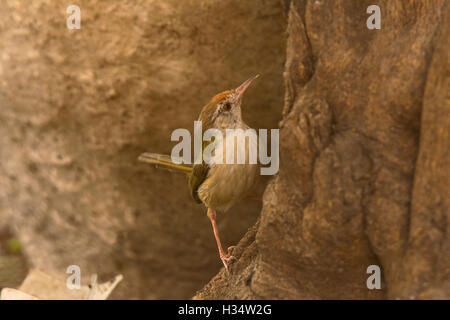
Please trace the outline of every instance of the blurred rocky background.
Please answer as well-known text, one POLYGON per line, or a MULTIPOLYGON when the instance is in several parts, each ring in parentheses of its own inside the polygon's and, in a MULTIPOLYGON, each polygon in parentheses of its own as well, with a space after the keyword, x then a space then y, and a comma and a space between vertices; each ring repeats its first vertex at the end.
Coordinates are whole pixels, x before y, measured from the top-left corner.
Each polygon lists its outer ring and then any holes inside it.
MULTIPOLYGON (((285 21, 282 2, 269 0, 180 0, 150 1, 146 0, 76 1, 81 10, 81 30, 68 30, 66 8, 75 2, 52 0, 22 1, 0 0, 0 227, 9 226, 22 247, 31 265, 50 274, 63 275, 70 264, 80 265, 84 283, 92 273, 97 273, 103 282, 120 273, 125 277, 110 298, 189 298, 222 268, 213 234, 204 208, 191 200, 185 176, 151 168, 136 161, 138 155, 145 151, 170 153, 173 144, 170 140, 171 132, 177 128, 191 129, 201 109, 215 93, 235 87, 254 74, 261 75, 244 99, 244 117, 254 128, 276 128, 281 115, 284 91, 285 21)), ((224 245, 234 245, 255 221, 261 207, 261 201, 246 201, 217 218, 224 245)), ((6 283, 11 286, 18 281, 12 280, 6 283)))
POLYGON ((23 254, 20 242, 7 227, 3 222, 0 228, 0 291, 6 287, 18 287, 26 277, 29 267, 26 259, 23 254))

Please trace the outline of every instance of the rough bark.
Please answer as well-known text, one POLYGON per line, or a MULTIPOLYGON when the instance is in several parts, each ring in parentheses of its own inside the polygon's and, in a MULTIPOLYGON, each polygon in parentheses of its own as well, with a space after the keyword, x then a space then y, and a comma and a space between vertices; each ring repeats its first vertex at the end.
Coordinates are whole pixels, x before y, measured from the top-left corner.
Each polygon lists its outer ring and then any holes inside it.
POLYGON ((285 1, 288 15, 288 33, 285 72, 286 95, 283 116, 280 126, 280 172, 266 189, 259 223, 244 237, 235 252, 238 260, 231 268, 230 274, 222 271, 196 295, 196 299, 236 298, 317 299, 450 298, 450 196, 448 187, 450 140, 449 60, 450 8, 448 1, 377 1, 382 13, 382 30, 367 30, 366 25, 366 9, 373 1, 296 1, 285 1), (380 265, 384 282, 381 290, 369 290, 366 285, 368 265, 380 265))

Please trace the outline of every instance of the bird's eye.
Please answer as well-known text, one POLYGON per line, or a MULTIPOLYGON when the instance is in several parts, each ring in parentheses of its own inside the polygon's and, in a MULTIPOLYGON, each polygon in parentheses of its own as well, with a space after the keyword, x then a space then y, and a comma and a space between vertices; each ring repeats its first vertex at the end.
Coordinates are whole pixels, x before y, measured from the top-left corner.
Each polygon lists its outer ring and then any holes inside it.
POLYGON ((231 104, 228 102, 223 105, 223 110, 228 111, 232 110, 231 109, 231 104))

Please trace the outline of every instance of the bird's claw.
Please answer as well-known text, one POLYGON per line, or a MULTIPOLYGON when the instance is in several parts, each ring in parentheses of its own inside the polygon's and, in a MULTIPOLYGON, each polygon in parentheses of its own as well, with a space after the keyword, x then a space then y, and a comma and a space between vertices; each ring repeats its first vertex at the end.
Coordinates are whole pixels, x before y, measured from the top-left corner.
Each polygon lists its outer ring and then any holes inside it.
POLYGON ((232 250, 235 250, 233 249, 237 247, 235 246, 232 246, 228 247, 227 251, 227 255, 231 255, 232 250))
POLYGON ((224 265, 226 270, 229 271, 228 266, 230 262, 234 259, 236 258, 230 254, 230 247, 228 250, 228 254, 224 255, 226 254, 221 255, 220 257, 224 265))

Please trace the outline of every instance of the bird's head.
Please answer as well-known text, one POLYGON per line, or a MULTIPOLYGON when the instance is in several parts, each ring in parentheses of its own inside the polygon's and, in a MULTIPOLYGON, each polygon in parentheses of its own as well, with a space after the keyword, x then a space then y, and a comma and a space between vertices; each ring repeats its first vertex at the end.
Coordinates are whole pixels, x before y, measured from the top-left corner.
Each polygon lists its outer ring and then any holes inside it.
POLYGON ((218 129, 237 128, 242 121, 241 110, 242 97, 244 93, 250 85, 259 75, 257 75, 247 80, 235 89, 225 91, 215 95, 207 105, 203 108, 199 118, 202 122, 204 126, 218 129))

